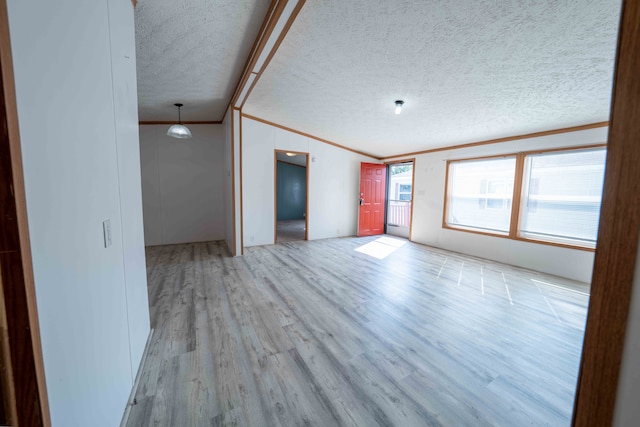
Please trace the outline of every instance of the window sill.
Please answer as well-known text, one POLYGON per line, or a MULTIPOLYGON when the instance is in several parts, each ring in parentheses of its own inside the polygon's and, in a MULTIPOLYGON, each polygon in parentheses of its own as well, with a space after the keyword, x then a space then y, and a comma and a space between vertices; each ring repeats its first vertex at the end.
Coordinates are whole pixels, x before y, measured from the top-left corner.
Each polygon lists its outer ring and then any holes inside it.
POLYGON ((491 237, 495 237, 524 242, 558 247, 589 252, 595 252, 595 247, 579 245, 556 241, 544 240, 538 238, 521 236, 513 237, 506 233, 494 232, 469 227, 459 226, 454 226, 444 223, 442 227, 444 229, 482 235, 491 237))

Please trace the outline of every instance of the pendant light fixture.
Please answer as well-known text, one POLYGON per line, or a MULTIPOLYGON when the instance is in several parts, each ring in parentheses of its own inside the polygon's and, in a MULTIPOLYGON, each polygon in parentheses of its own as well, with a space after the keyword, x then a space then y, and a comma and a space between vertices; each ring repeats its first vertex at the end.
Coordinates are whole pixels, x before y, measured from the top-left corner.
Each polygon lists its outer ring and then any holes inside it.
POLYGON ((401 113, 404 102, 405 101, 400 100, 396 100, 398 101, 395 101, 395 114, 398 115, 401 113))
POLYGON ((175 138, 184 139, 192 137, 191 131, 185 126, 181 122, 180 109, 184 104, 178 103, 173 104, 178 108, 178 115, 179 117, 178 124, 175 124, 170 127, 167 132, 167 135, 175 138))

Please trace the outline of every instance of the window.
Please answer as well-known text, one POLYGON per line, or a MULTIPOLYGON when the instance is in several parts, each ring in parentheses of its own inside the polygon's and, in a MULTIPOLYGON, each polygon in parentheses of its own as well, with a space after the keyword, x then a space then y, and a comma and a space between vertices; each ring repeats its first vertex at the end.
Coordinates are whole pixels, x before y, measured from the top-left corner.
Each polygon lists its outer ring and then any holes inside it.
POLYGON ((444 227, 473 231, 517 239, 534 241, 588 249, 594 248, 596 242, 605 166, 606 149, 600 146, 576 149, 523 153, 492 158, 449 161, 447 189, 445 204, 444 227), (518 202, 513 203, 514 196, 518 202))
POLYGON ((448 198, 446 224, 451 226, 478 230, 488 232, 508 234, 509 230, 516 163, 516 158, 514 157, 450 162, 449 169, 448 198))
POLYGON ((595 247, 596 242, 604 175, 606 151, 602 149, 529 155, 525 157, 522 202, 519 235, 523 237, 560 243, 574 244, 595 247))
POLYGON ((411 201, 411 198, 412 186, 407 184, 401 184, 399 185, 398 194, 398 200, 403 201, 411 201))

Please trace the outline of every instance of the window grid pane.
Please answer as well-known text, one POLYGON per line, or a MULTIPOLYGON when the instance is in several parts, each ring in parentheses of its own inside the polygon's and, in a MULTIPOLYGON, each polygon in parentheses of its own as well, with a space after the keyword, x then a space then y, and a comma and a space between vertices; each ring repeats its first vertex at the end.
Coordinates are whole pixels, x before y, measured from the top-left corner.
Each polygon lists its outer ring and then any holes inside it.
POLYGON ((525 163, 524 187, 519 232, 521 237, 538 239, 553 242, 574 244, 594 247, 596 242, 604 174, 606 153, 605 149, 532 155, 526 156, 525 163))
POLYGON ((508 235, 510 222, 516 161, 515 157, 505 158, 452 162, 449 171, 450 175, 447 216, 446 221, 448 225, 508 235))

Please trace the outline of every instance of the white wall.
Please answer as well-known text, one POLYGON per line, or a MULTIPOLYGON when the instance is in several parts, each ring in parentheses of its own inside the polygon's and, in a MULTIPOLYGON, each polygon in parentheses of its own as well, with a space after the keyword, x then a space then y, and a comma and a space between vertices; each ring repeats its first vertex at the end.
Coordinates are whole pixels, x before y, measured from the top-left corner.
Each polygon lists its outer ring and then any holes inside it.
POLYGON ((137 157, 135 55, 133 37, 133 9, 130 0, 105 0, 88 2, 7 0, 25 181, 26 197, 36 294, 48 395, 53 426, 115 426, 120 422, 131 388, 149 326, 141 232, 139 167, 137 157), (112 246, 104 248, 102 221, 111 220, 112 246))
POLYGON ((247 118, 242 118, 243 178, 243 193, 244 245, 248 246, 274 244, 274 149, 309 152, 309 215, 309 240, 356 235, 357 224, 360 162, 379 162, 374 159, 347 151, 313 139, 247 118))
POLYGON ((124 267, 126 282, 126 294, 131 361, 134 378, 140 363, 150 329, 144 239, 141 187, 140 156, 138 133, 138 118, 134 13, 128 0, 117 0, 108 2, 111 46, 113 90, 120 202, 121 228, 124 267))
POLYGON ((165 135, 170 125, 140 125, 140 143, 142 178, 142 194, 144 217, 144 230, 145 242, 147 246, 218 240, 225 239, 224 185, 225 181, 224 140, 224 130, 222 125, 188 125, 193 137, 189 139, 177 139, 165 135))
POLYGON ((482 235, 442 228, 442 221, 444 205, 444 191, 446 172, 446 160, 520 152, 532 150, 600 143, 606 143, 608 128, 604 127, 576 132, 559 134, 489 145, 430 153, 417 156, 415 166, 414 203, 412 237, 413 241, 449 250, 460 252, 585 282, 590 282, 594 256, 593 252, 577 250, 482 235))
POLYGON ((640 358, 640 243, 639 246, 639 251, 636 258, 635 271, 630 305, 630 309, 627 321, 627 327, 619 380, 613 425, 617 427, 621 427, 636 426, 640 417, 640 405, 638 405, 638 396, 640 396, 640 366, 637 362, 640 358))

